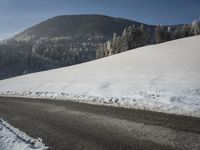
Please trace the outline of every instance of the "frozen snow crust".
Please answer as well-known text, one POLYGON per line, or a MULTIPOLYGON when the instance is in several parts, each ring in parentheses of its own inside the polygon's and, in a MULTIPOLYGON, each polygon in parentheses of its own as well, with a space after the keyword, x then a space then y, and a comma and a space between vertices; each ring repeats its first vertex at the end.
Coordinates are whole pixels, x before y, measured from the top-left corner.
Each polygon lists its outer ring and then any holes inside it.
POLYGON ((78 65, 31 74, 22 76, 0 81, 0 95, 7 96, 13 96, 39 98, 63 100, 69 100, 86 103, 117 106, 122 107, 148 110, 161 112, 200 117, 200 36, 195 36, 151 46, 147 46, 129 51, 105 58, 78 65))

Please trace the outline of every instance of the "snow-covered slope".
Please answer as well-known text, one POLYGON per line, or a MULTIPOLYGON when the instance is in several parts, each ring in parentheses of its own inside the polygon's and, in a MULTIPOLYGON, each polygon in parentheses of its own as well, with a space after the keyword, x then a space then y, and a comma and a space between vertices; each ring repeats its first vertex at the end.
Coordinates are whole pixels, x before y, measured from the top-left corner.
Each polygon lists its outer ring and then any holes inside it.
POLYGON ((194 37, 186 38, 152 46, 147 46, 98 60, 82 64, 64 68, 41 72, 9 79, 0 81, 0 92, 5 95, 13 94, 21 96, 27 95, 25 96, 45 97, 55 99, 67 99, 84 102, 103 104, 110 104, 116 106, 128 107, 132 108, 145 109, 170 113, 189 115, 200 117, 200 36, 196 36, 194 37))

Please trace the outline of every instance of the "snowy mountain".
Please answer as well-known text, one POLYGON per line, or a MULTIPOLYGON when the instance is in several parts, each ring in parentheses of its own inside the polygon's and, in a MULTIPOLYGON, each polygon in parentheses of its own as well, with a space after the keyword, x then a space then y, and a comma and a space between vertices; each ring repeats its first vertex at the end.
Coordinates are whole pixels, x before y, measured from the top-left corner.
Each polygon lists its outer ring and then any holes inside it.
POLYGON ((109 105, 132 108, 141 109, 194 116, 200 117, 200 44, 200 36, 191 37, 155 45, 144 47, 122 53, 112 56, 78 65, 31 74, 22 76, 0 81, 0 91, 2 95, 24 96, 46 98, 72 100, 82 102, 98 104, 109 105))

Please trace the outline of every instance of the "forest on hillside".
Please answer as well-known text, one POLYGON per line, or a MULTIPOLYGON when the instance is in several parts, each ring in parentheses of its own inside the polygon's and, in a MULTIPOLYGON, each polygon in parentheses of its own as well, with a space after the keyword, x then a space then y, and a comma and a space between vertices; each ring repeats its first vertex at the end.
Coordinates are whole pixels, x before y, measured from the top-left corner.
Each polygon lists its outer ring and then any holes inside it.
POLYGON ((153 31, 147 26, 142 25, 140 26, 136 26, 132 25, 127 28, 125 28, 121 35, 113 34, 113 38, 106 42, 102 36, 95 36, 91 37, 89 36, 63 37, 45 38, 41 38, 33 42, 29 41, 19 41, 12 39, 0 43, 0 79, 2 79, 19 75, 45 70, 66 66, 77 64, 101 58, 129 50, 147 45, 160 43, 181 38, 192 36, 200 34, 200 20, 195 21, 191 24, 175 26, 157 26, 153 31))

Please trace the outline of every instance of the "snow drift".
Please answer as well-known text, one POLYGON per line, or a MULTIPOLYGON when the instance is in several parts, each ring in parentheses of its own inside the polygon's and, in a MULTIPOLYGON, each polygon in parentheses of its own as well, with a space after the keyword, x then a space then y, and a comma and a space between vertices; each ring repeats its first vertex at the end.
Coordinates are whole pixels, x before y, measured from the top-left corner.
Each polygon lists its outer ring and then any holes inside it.
POLYGON ((2 119, 0 119, 0 149, 3 150, 45 150, 49 149, 42 143, 42 139, 41 138, 35 139, 29 136, 25 133, 14 127, 2 119))
POLYGON ((129 51, 105 58, 78 65, 31 74, 0 81, 0 93, 5 96, 9 96, 11 95, 57 99, 70 100, 81 102, 110 105, 116 106, 150 110, 155 111, 200 117, 200 40, 200 36, 195 36, 151 46, 147 46, 129 51))

